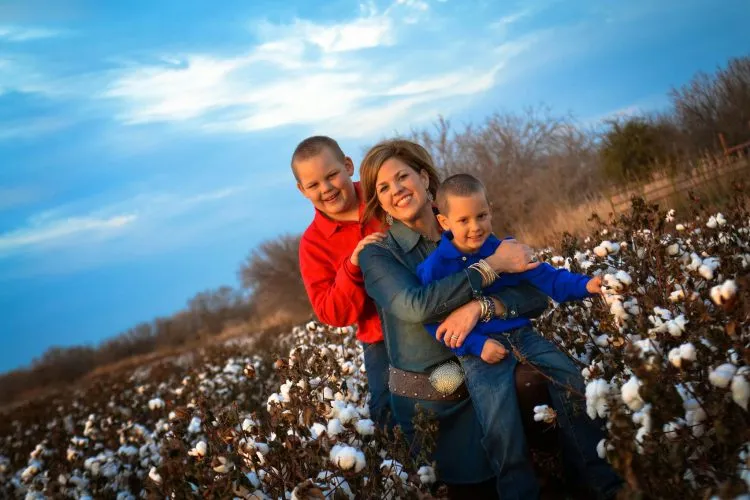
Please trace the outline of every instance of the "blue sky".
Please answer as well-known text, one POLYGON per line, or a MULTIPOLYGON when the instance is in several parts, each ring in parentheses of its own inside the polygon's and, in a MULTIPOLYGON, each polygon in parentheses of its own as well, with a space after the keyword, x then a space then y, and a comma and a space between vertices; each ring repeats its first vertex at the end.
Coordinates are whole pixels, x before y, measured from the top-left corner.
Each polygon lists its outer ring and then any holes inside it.
POLYGON ((311 209, 296 191, 287 163, 296 142, 313 133, 332 135, 358 162, 364 147, 391 133, 430 124, 440 113, 458 123, 477 121, 496 110, 514 110, 543 103, 587 121, 666 106, 669 88, 687 82, 698 69, 710 72, 730 58, 750 53, 746 22, 750 9, 745 0, 714 3, 695 1, 577 1, 518 2, 435 0, 333 1, 159 1, 10 0, 0 3, 0 338, 5 347, 0 354, 0 371, 25 365, 51 345, 95 344, 141 321, 178 311, 195 292, 225 284, 236 286, 237 266, 256 244, 284 232, 301 232, 311 219, 311 209))

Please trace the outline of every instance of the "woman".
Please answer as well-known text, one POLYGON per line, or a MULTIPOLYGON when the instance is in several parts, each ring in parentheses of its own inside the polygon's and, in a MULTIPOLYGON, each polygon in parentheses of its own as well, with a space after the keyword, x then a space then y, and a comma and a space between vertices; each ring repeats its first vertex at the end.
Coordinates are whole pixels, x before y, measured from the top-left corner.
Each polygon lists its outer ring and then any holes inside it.
MULTIPOLYGON (((415 272, 416 267, 434 248, 441 235, 431 204, 439 182, 429 154, 417 144, 398 140, 379 144, 369 151, 359 169, 366 207, 365 215, 393 222, 386 238, 381 242, 364 247, 360 255, 360 264, 368 293, 378 306, 391 368, 390 381, 394 417, 408 435, 415 434, 412 423, 416 404, 435 413, 440 425, 434 457, 440 477, 449 485, 451 498, 495 497, 494 471, 481 444, 482 433, 464 385, 448 394, 439 390, 453 381, 449 361, 454 359, 451 351, 428 334, 422 324, 441 320, 447 313, 454 311, 443 321, 450 331, 468 330, 477 322, 481 307, 471 298, 481 292, 482 275, 473 268, 423 287, 415 272), (387 170, 390 176, 385 180, 378 174, 387 170)), ((506 287, 494 301, 497 316, 537 315, 547 307, 547 297, 530 286, 506 287)), ((533 267, 531 251, 524 245, 511 241, 502 245, 487 261, 496 272, 520 272, 533 267)))

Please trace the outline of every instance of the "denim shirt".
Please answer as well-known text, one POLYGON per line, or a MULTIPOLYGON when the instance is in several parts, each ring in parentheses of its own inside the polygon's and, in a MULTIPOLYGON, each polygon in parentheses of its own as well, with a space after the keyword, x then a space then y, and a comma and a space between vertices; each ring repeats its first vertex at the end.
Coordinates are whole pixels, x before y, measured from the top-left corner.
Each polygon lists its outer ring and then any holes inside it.
MULTIPOLYGON (((477 271, 468 269, 423 286, 416 273, 417 265, 436 249, 436 244, 396 220, 383 242, 367 245, 360 254, 359 259, 367 292, 375 301, 381 321, 390 364, 398 369, 424 373, 438 364, 455 357, 448 347, 434 339, 424 327, 424 323, 437 322, 481 292, 481 277, 477 271)), ((439 429, 434 453, 431 458, 436 464, 439 477, 448 483, 463 484, 483 482, 495 475, 482 445, 482 431, 470 399, 455 401, 427 401, 391 394, 391 406, 395 422, 400 425, 408 439, 413 439, 418 431, 413 424, 417 404, 437 418, 439 429)), ((529 285, 523 285, 501 289, 495 296, 502 301, 510 317, 539 315, 548 305, 547 296, 529 285)))
MULTIPOLYGON (((590 276, 572 273, 564 269, 556 269, 545 262, 533 269, 518 273, 503 273, 488 287, 484 289, 485 294, 499 293, 503 288, 526 282, 532 285, 559 303, 581 299, 591 296, 586 288, 590 276)), ((452 234, 447 230, 442 236, 436 250, 427 257, 417 268, 417 273, 422 283, 427 284, 463 270, 469 266, 493 254, 503 242, 492 234, 475 253, 463 253, 452 243, 452 234)), ((451 350, 458 356, 470 354, 480 356, 488 335, 510 331, 531 324, 529 319, 524 317, 494 318, 487 322, 479 322, 466 338, 461 346, 451 350)), ((426 328, 434 338, 440 323, 427 323, 426 328)))
MULTIPOLYGON (((399 369, 417 372, 426 372, 436 365, 454 357, 450 349, 433 338, 425 329, 424 324, 439 322, 451 312, 481 293, 481 276, 475 269, 466 269, 426 285, 422 284, 416 272, 417 267, 438 245, 396 220, 384 240, 379 243, 367 245, 362 251, 359 258, 367 292, 375 300, 381 320, 390 364, 399 369)), ((510 287, 505 287, 492 294, 504 304, 508 318, 535 317, 545 310, 548 304, 547 296, 532 286, 525 283, 510 287)))

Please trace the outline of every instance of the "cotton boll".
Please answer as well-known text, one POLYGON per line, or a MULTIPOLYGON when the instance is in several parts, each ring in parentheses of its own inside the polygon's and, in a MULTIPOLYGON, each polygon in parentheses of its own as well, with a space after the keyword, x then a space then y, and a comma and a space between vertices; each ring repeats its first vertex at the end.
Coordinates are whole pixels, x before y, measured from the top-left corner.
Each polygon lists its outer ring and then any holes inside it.
POLYGON ((164 401, 160 398, 155 398, 150 400, 149 399, 148 405, 149 409, 153 411, 154 410, 160 409, 164 407, 165 405, 164 401))
POLYGON ((631 410, 636 411, 640 410, 643 406, 644 402, 638 391, 641 384, 637 377, 633 376, 621 387, 621 396, 623 401, 631 410))
POLYGON ((672 243, 674 244, 668 246, 667 249, 667 253, 669 256, 673 256, 677 255, 680 251, 680 247, 678 243, 672 243))
POLYGON ((674 348, 669 351, 668 355, 668 359, 671 364, 677 368, 681 368, 682 362, 682 358, 680 354, 680 348, 674 348))
POLYGON ((345 431, 339 419, 334 418, 328 421, 327 432, 329 436, 335 436, 345 431))
POLYGON ((679 348, 680 352, 680 357, 684 360, 693 362, 697 359, 695 346, 690 342, 682 344, 679 348))
POLYGON ((679 433, 678 431, 684 427, 684 421, 680 420, 674 421, 669 422, 663 425, 663 432, 665 436, 668 439, 673 441, 679 438, 679 433))
POLYGON ((257 425, 251 419, 247 418, 245 418, 242 423, 241 427, 243 431, 248 432, 251 430, 254 425, 257 425))
POLYGON ((704 279, 708 280, 712 280, 714 276, 714 272, 712 268, 707 265, 703 264, 698 267, 698 272, 704 279))
POLYGON ((332 400, 334 399, 334 395, 332 389, 329 387, 327 385, 324 389, 323 394, 323 398, 327 400, 332 400))
POLYGON ((688 322, 682 313, 672 320, 667 321, 667 329, 670 334, 674 337, 680 337, 683 333, 685 329, 685 326, 688 322))
POLYGON ((348 405, 339 412, 338 418, 342 424, 346 424, 359 419, 359 415, 356 409, 352 405, 348 405))
POLYGON ((725 363, 712 370, 709 374, 709 380, 711 384, 719 388, 726 388, 730 383, 737 370, 736 366, 730 363, 725 363))
POLYGON ((587 413, 592 420, 598 417, 604 418, 608 413, 608 399, 611 389, 609 383, 602 379, 594 379, 587 384, 585 391, 587 413))
POLYGON ((328 429, 322 424, 318 423, 314 423, 310 428, 311 435, 313 439, 317 439, 328 429))
POLYGON ((721 298, 726 301, 734 297, 737 291, 737 286, 735 280, 726 280, 720 287, 721 298))
POLYGON ((355 424, 355 428, 358 434, 362 436, 373 435, 375 430, 375 426, 373 421, 369 419, 360 419, 355 424))
POLYGON ((201 428, 201 419, 196 416, 192 418, 190 423, 187 429, 188 433, 194 434, 200 432, 201 428))
POLYGON ((433 468, 429 466, 423 466, 418 469, 417 473, 422 484, 427 485, 432 484, 436 482, 436 476, 435 472, 433 468))
POLYGON ((596 246, 593 250, 594 254, 602 258, 607 256, 608 252, 606 247, 599 245, 600 246, 596 246))
POLYGON ((601 439, 598 443, 596 448, 599 458, 604 459, 606 458, 606 441, 605 439, 601 439))
POLYGON ((670 293, 669 300, 674 303, 684 300, 685 296, 684 290, 680 288, 670 293))
POLYGON ((715 219, 719 226, 724 226, 727 222, 726 218, 724 217, 722 213, 717 213, 715 219))
POLYGON ((695 437, 701 437, 705 431, 705 426, 701 423, 706 420, 707 416, 706 412, 700 407, 696 407, 695 409, 687 410, 686 412, 685 419, 687 426, 691 428, 691 431, 695 437))
POLYGON ((691 271, 697 271, 702 264, 703 266, 703 260, 695 253, 691 253, 690 256, 690 261, 687 265, 687 269, 691 271))
POLYGON ((161 484, 162 480, 162 478, 158 472, 156 468, 157 467, 152 466, 149 473, 149 478, 153 481, 158 484, 161 484))
POLYGON ((676 230, 679 231, 684 231, 686 229, 684 225, 682 224, 677 224, 675 227, 676 230))
POLYGON ((731 389, 733 401, 746 411, 748 410, 748 401, 750 397, 750 383, 748 380, 748 376, 750 376, 750 367, 745 366, 740 368, 732 378, 731 389))
POLYGON ((723 302, 721 291, 721 286, 719 285, 715 285, 717 286, 712 287, 709 294, 710 294, 711 300, 717 305, 721 305, 723 302))
POLYGON ((628 286, 632 284, 632 278, 627 272, 620 270, 615 274, 615 278, 621 283, 627 286, 628 286))
POLYGON ((194 448, 188 451, 188 455, 198 457, 202 457, 206 455, 207 451, 207 446, 206 442, 201 440, 196 444, 194 448))
POLYGON ((346 445, 335 445, 330 452, 330 460, 343 470, 349 470, 353 468, 355 472, 360 472, 366 465, 365 457, 363 452, 353 447, 346 445))
POLYGON ((218 465, 214 466, 213 469, 216 473, 225 474, 233 470, 234 466, 232 462, 225 457, 218 457, 218 465))
POLYGON ((717 227, 718 225, 718 223, 716 218, 717 217, 711 216, 708 221, 707 220, 706 226, 712 229, 717 227))
POLYGON ((609 345, 609 338, 610 338, 608 334, 604 334, 597 336, 595 339, 595 344, 599 347, 608 347, 609 345))
POLYGON ((534 420, 538 422, 544 422, 548 424, 551 424, 555 422, 557 415, 555 411, 547 405, 540 405, 534 407, 534 420))

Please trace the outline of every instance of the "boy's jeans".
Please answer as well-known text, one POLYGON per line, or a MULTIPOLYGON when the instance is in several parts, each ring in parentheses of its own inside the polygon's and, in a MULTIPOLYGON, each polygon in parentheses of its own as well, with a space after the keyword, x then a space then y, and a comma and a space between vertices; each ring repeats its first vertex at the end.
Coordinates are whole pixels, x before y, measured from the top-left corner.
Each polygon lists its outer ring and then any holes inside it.
MULTIPOLYGON (((530 327, 524 327, 508 332, 490 335, 508 349, 508 357, 496 364, 489 364, 474 356, 462 356, 460 360, 465 372, 467 386, 484 433, 482 443, 489 456, 498 477, 498 491, 503 499, 526 499, 539 497, 539 487, 528 453, 523 425, 517 402, 514 373, 518 361, 513 353, 514 346, 523 357, 550 378, 583 394, 585 390, 584 381, 574 363, 553 344, 545 339, 530 327)), ((586 485, 594 490, 599 497, 605 498, 614 494, 621 484, 621 480, 607 462, 599 458, 596 449, 599 440, 604 437, 598 422, 590 419, 585 412, 585 401, 559 385, 549 382, 549 389, 562 441, 563 459, 567 475, 582 486, 586 485)))
POLYGON ((369 405, 370 417, 377 425, 391 427, 391 410, 390 406, 391 398, 388 386, 389 368, 389 363, 386 349, 384 341, 373 343, 362 343, 364 355, 364 362, 368 384, 368 391, 370 395, 369 405))

